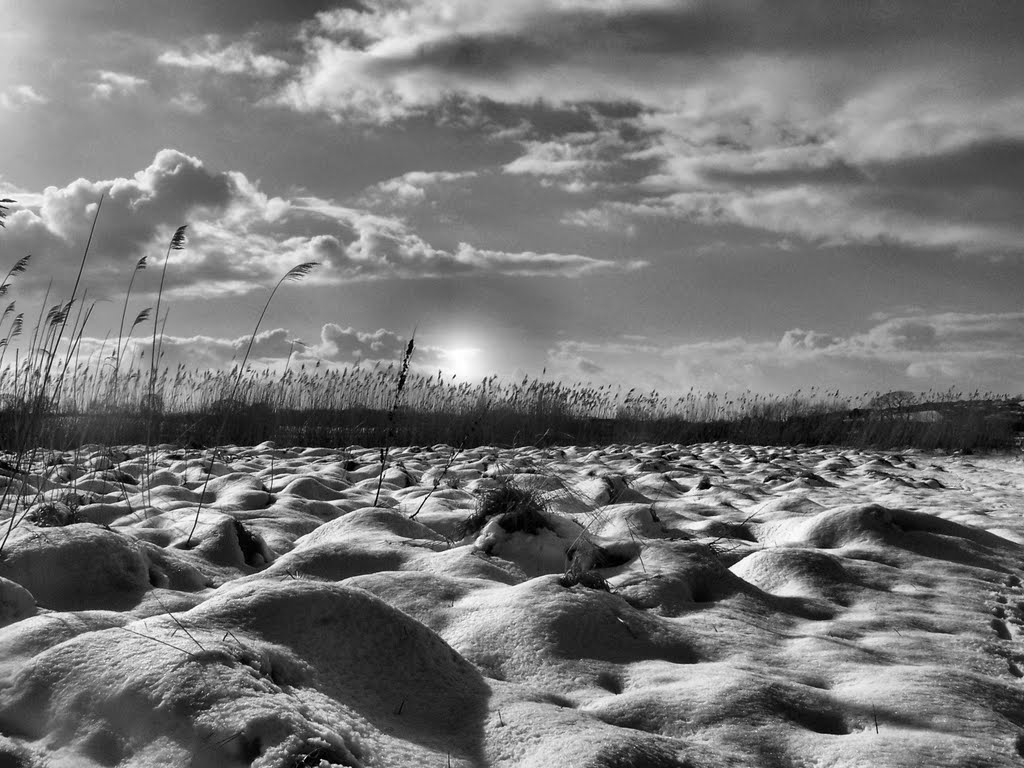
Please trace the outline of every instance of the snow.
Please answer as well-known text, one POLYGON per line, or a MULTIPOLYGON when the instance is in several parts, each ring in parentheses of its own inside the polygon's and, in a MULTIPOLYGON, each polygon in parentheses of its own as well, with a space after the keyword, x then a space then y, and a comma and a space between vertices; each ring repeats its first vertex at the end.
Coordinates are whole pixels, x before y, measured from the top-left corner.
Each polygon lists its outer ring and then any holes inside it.
POLYGON ((966 457, 817 448, 786 449, 722 444, 465 450, 454 457, 451 446, 392 449, 377 504, 378 450, 285 449, 266 443, 211 455, 164 445, 146 460, 140 446, 65 454, 31 471, 0 561, 0 766, 257 766, 553 766, 659 768, 674 766, 1017 766, 1024 762, 1024 464, 1007 457, 966 457), (495 513, 466 528, 480 498, 509 484, 542 503, 526 525, 495 513))

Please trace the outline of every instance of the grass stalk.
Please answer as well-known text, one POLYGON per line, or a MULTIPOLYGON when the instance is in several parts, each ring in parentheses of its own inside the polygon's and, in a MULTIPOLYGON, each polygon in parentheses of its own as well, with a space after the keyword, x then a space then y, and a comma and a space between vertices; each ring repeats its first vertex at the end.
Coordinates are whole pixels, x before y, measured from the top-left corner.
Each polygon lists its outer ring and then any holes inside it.
POLYGON ((387 468, 387 461, 392 439, 395 437, 394 429, 397 412, 401 404, 402 397, 408 378, 410 364, 415 345, 415 328, 405 349, 401 363, 394 399, 388 412, 387 421, 387 427, 384 440, 380 448, 381 471, 378 480, 373 506, 377 506, 381 493, 384 475, 387 468))
MULTIPOLYGON (((42 415, 47 388, 51 377, 55 348, 54 352, 49 355, 38 391, 33 394, 29 414, 28 423, 20 437, 15 464, 15 473, 21 472, 23 463, 28 453, 27 466, 31 467, 34 463, 36 453, 38 449, 38 439, 29 452, 28 443, 35 438, 42 415)), ((82 277, 104 198, 102 193, 98 201, 71 295, 60 318, 60 330, 56 335, 55 345, 63 335, 65 329, 70 308, 75 299, 82 277)), ((0 544, 0 557, 16 525, 17 509, 22 495, 15 496, 10 520, 0 544)), ((6 506, 9 492, 12 485, 8 483, 0 499, 0 510, 6 506)))
MULTIPOLYGON (((271 291, 264 305, 251 334, 241 363, 238 367, 230 393, 225 404, 225 408, 218 433, 217 445, 221 444, 226 423, 234 408, 235 399, 247 362, 260 327, 274 296, 283 283, 289 281, 298 282, 309 274, 318 266, 320 262, 305 262, 297 265, 289 270, 280 278, 271 291)), ((210 479, 217 454, 216 445, 211 453, 210 466, 205 478, 192 527, 186 540, 185 547, 190 547, 192 539, 197 527, 203 504, 203 500, 210 479)))
POLYGON ((151 398, 155 397, 156 376, 158 363, 157 358, 157 341, 160 310, 165 281, 167 266, 171 252, 183 250, 185 246, 187 224, 178 227, 170 239, 163 263, 157 296, 156 307, 154 314, 154 323, 151 350, 149 394, 151 398))
MULTIPOLYGON (((114 357, 114 368, 111 382, 114 397, 116 398, 119 372, 123 353, 128 341, 122 342, 129 301, 136 278, 139 272, 145 269, 147 264, 147 258, 144 254, 137 262, 132 272, 126 292, 119 323, 116 347, 114 357)), ((132 330, 146 318, 140 312, 132 326, 132 330)), ((143 310, 147 317, 149 311, 143 310)), ((131 334, 129 331, 129 341, 131 334)))

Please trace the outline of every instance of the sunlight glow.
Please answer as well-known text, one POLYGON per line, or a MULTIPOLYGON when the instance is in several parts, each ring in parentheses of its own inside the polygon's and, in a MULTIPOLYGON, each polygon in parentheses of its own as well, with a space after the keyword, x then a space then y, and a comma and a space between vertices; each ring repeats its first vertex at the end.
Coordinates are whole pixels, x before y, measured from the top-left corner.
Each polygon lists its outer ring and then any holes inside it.
POLYGON ((483 375, 480 355, 481 349, 474 347, 459 347, 444 350, 444 355, 446 367, 461 379, 472 379, 483 375))

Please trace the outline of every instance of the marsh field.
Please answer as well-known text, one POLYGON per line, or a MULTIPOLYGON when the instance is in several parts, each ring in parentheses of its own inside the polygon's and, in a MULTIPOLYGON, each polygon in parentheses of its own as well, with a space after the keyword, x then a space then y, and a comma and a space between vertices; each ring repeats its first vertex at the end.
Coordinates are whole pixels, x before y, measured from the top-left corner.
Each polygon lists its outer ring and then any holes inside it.
POLYGON ((1024 521, 1024 464, 1010 455, 954 456, 925 451, 753 446, 725 443, 526 447, 393 446, 383 467, 379 448, 286 448, 267 442, 252 447, 96 446, 38 452, 20 475, 5 469, 7 519, 0 569, 0 757, 11 766, 863 766, 1014 766, 1024 751, 1024 521))
MULTIPOLYGON (((679 396, 529 377, 465 382, 417 368, 413 337, 400 360, 372 365, 262 367, 248 358, 277 289, 314 271, 316 263, 297 264, 270 289, 244 354, 229 371, 161 368, 161 291, 153 308, 128 311, 138 262, 124 299, 121 322, 95 355, 81 353, 92 307, 76 293, 27 317, 11 299, 0 324, 0 766, 63 766, 563 766, 633 768, 748 766, 1014 766, 1024 761, 1024 465, 1020 459, 1021 402, 989 393, 799 391, 790 395, 689 393, 679 396)), ((16 261, 0 288, 6 297, 31 263, 16 261)), ((184 226, 170 240, 162 266, 184 245, 184 226)))
POLYGON ((1024 44, 1024 1, 842 0, 215 0, 0 0, 0 768, 1024 768, 1024 44))

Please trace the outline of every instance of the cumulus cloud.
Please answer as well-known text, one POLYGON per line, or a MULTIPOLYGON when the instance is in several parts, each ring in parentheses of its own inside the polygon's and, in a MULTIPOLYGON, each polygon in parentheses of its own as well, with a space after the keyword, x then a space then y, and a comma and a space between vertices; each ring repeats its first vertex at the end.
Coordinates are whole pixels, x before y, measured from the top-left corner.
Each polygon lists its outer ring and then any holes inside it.
MULTIPOLYGON (((626 271, 643 267, 640 261, 608 261, 577 254, 514 252, 487 249, 463 242, 454 252, 432 245, 401 219, 312 197, 282 197, 269 194, 241 172, 211 170, 200 159, 175 150, 161 150, 147 167, 128 178, 93 181, 81 178, 63 187, 48 187, 40 194, 19 196, 20 207, 12 207, 4 233, 5 247, 14 253, 33 253, 52 264, 76 264, 102 196, 102 208, 85 278, 93 296, 120 290, 120 281, 142 255, 162 254, 175 228, 188 223, 188 248, 173 255, 174 268, 167 271, 166 291, 180 296, 207 297, 243 294, 272 283, 298 262, 317 261, 322 265, 307 282, 326 284, 365 279, 434 277, 459 275, 566 276, 626 271)), ((57 291, 69 289, 75 270, 54 270, 57 291)), ((46 274, 30 271, 21 285, 45 285, 46 274)), ((442 179, 412 176, 412 182, 425 186, 442 179)), ((147 277, 137 288, 153 290, 147 277)))
POLYGON ((317 355, 333 361, 344 361, 400 359, 409 340, 383 328, 373 332, 362 332, 350 327, 344 328, 336 324, 328 323, 321 330, 320 343, 316 348, 317 355))
MULTIPOLYGON (((164 150, 158 153, 151 164, 130 178, 96 181, 80 178, 63 187, 47 187, 40 195, 20 199, 21 207, 11 215, 4 244, 16 253, 32 253, 53 263, 72 264, 86 240, 99 201, 103 196, 102 223, 98 228, 89 271, 100 284, 104 279, 127 271, 140 256, 154 253, 159 242, 166 244, 175 228, 199 215, 216 216, 225 210, 238 191, 228 175, 209 171, 198 159, 172 150, 164 150)), ((51 268, 58 281, 74 278, 51 268)), ((32 280, 31 270, 25 278, 32 280)))
MULTIPOLYGON (((166 334, 160 340, 160 368, 173 371, 182 366, 189 371, 200 372, 207 370, 228 371, 233 364, 240 363, 249 344, 250 335, 228 338, 199 334, 184 336, 166 334)), ((253 342, 248 364, 253 366, 283 364, 291 354, 302 348, 287 330, 281 328, 259 332, 253 342)), ((123 371, 148 370, 152 346, 151 338, 137 336, 124 341, 122 351, 123 371)), ((97 357, 110 358, 114 353, 114 342, 109 339, 83 337, 79 345, 82 358, 97 357)))
MULTIPOLYGON (((396 362, 401 360, 408 344, 408 337, 387 329, 364 331, 327 322, 322 326, 317 341, 308 344, 289 329, 277 328, 260 331, 253 340, 246 366, 256 369, 267 367, 280 372, 286 364, 311 366, 342 367, 363 363, 396 362)), ((220 337, 204 334, 184 336, 166 334, 160 343, 160 368, 174 371, 179 365, 192 372, 208 370, 226 371, 241 362, 250 343, 250 336, 220 337)), ((420 341, 416 345, 413 358, 414 368, 430 372, 449 367, 448 351, 441 347, 420 341)), ((133 367, 147 369, 152 340, 136 336, 124 343, 123 359, 126 371, 133 367)), ((94 356, 110 357, 114 350, 113 341, 86 336, 81 342, 81 356, 87 359, 94 356)))

